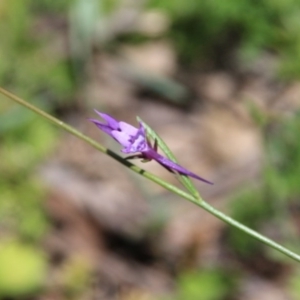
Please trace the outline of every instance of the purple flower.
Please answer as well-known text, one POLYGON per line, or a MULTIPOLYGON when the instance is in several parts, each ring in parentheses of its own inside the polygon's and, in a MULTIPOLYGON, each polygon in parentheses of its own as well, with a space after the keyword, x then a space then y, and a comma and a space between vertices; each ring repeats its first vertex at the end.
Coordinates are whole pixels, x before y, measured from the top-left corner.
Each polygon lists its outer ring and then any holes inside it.
POLYGON ((209 184, 213 184, 211 182, 195 174, 179 165, 178 164, 159 154, 157 150, 157 143, 155 142, 153 147, 147 137, 146 130, 141 122, 139 128, 136 128, 129 124, 121 121, 118 121, 110 116, 104 113, 99 112, 95 110, 95 111, 100 117, 106 121, 106 123, 102 123, 96 119, 90 119, 97 127, 112 137, 123 146, 122 152, 127 154, 136 153, 126 158, 128 159, 136 158, 140 158, 145 161, 149 161, 154 160, 170 171, 179 173, 202 181, 209 184))

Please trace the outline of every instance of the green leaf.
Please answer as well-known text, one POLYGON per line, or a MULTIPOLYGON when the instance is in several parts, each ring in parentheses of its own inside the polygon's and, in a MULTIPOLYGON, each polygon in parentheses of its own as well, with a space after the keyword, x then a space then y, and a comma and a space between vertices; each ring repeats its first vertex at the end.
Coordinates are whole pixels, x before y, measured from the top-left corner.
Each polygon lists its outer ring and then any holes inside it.
MULTIPOLYGON (((156 139, 159 148, 160 148, 169 159, 178 164, 177 160, 171 150, 155 131, 148 125, 139 117, 137 117, 138 122, 141 122, 146 129, 148 136, 150 136, 153 140, 154 142, 156 139)), ((200 200, 201 198, 198 191, 191 180, 188 176, 182 174, 178 174, 179 177, 178 177, 180 181, 185 187, 195 198, 200 200)))

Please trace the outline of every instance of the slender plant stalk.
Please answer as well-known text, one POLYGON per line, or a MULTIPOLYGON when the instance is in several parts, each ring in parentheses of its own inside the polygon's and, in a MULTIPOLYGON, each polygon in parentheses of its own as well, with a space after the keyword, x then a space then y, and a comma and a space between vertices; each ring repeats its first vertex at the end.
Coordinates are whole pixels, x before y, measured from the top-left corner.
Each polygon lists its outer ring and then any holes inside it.
POLYGON ((129 162, 117 154, 106 148, 97 142, 78 131, 76 129, 43 111, 13 94, 0 87, 0 93, 30 110, 43 117, 52 123, 67 131, 82 140, 86 142, 98 150, 108 155, 133 171, 156 183, 170 191, 193 203, 202 208, 219 219, 265 244, 270 247, 282 253, 300 263, 300 255, 299 255, 277 243, 242 224, 216 209, 202 199, 200 196, 192 195, 166 182, 154 175, 129 162))

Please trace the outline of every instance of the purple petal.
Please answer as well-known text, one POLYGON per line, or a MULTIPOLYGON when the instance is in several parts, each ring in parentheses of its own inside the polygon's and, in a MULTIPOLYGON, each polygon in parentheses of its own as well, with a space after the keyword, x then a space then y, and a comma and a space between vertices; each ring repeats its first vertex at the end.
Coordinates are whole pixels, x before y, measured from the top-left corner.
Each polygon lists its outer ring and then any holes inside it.
POLYGON ((112 128, 111 129, 117 130, 119 127, 119 122, 115 119, 109 115, 104 113, 102 113, 96 110, 94 110, 98 115, 106 121, 108 126, 112 128))
POLYGON ((121 130, 122 131, 128 134, 129 135, 133 136, 137 135, 138 131, 138 129, 131 125, 122 121, 120 122, 119 123, 119 127, 121 130))
POLYGON ((144 138, 145 137, 140 136, 136 138, 134 142, 129 144, 126 149, 123 149, 122 152, 127 153, 133 153, 147 151, 148 149, 147 144, 144 138))
POLYGON ((113 129, 109 126, 98 121, 99 120, 93 119, 89 119, 89 121, 93 122, 97 127, 109 135, 112 136, 112 134, 111 134, 113 129))
POLYGON ((111 133, 111 136, 117 140, 123 147, 129 147, 131 144, 130 140, 130 136, 127 133, 115 130, 114 129, 111 133))
POLYGON ((156 160, 159 163, 165 167, 172 170, 176 171, 181 174, 186 175, 190 177, 194 178, 209 184, 213 184, 213 183, 197 175, 186 169, 174 162, 162 156, 153 150, 149 151, 146 152, 148 153, 145 153, 148 158, 156 160))
POLYGON ((140 133, 146 138, 147 137, 146 133, 146 129, 145 128, 141 122, 139 122, 140 127, 139 128, 140 133))
POLYGON ((122 150, 122 152, 127 153, 144 152, 149 150, 150 149, 148 144, 146 136, 144 127, 140 123, 140 127, 137 132, 136 135, 131 138, 131 142, 127 148, 122 150))

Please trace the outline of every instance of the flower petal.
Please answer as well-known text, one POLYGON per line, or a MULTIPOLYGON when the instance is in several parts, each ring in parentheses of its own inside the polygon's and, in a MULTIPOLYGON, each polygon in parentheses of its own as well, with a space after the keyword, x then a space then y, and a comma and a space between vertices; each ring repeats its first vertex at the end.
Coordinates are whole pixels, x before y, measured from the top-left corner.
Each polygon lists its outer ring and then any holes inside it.
POLYGON ((162 156, 153 150, 152 149, 146 153, 146 155, 148 158, 156 160, 157 162, 167 168, 177 172, 181 174, 186 175, 190 177, 194 178, 209 184, 213 184, 213 183, 197 175, 181 166, 174 162, 162 156))
POLYGON ((95 119, 89 119, 89 121, 93 122, 96 126, 107 134, 111 136, 113 135, 111 133, 113 129, 109 126, 105 124, 104 124, 99 121, 95 119))
POLYGON ((125 132, 129 135, 134 136, 138 133, 138 128, 135 127, 125 122, 121 121, 120 123, 119 121, 119 127, 121 130, 121 131, 125 132))
POLYGON ((116 130, 119 128, 119 122, 115 119, 109 115, 104 113, 98 112, 100 111, 95 110, 96 113, 107 122, 107 125, 113 129, 116 130))
POLYGON ((132 137, 131 138, 131 142, 129 146, 125 149, 122 150, 122 152, 127 153, 144 152, 149 150, 150 148, 148 144, 148 143, 146 135, 145 130, 142 124, 140 124, 140 128, 137 131, 136 135, 132 137))
POLYGON ((131 145, 130 138, 130 136, 124 132, 119 131, 115 130, 114 129, 111 133, 111 136, 117 140, 123 147, 127 147, 131 145))

